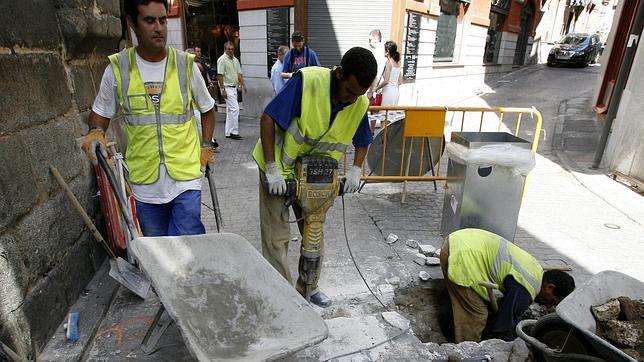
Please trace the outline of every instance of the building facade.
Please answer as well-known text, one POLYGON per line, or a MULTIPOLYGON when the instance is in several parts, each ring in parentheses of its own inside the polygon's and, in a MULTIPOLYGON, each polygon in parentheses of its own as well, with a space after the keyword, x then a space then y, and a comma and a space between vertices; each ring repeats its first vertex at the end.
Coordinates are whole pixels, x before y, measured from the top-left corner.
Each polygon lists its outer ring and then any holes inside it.
MULTIPOLYGON (((290 45, 290 34, 295 30, 304 31, 307 45, 316 51, 323 66, 329 67, 338 64, 344 52, 354 46, 368 47, 369 31, 379 29, 382 35, 382 44, 388 40, 395 40, 401 53, 404 76, 399 104, 404 105, 449 105, 459 100, 458 95, 494 82, 502 75, 526 64, 545 62, 552 44, 569 31, 592 32, 609 27, 598 19, 605 19, 609 1, 590 0, 277 0, 172 0, 172 13, 169 24, 169 43, 179 48, 199 46, 212 65, 223 52, 223 41, 230 40, 235 43, 249 90, 243 104, 242 114, 256 118, 273 95, 269 74, 278 45, 290 45)), ((375 49, 374 54, 384 57, 384 49, 375 49)))
POLYGON ((605 119, 606 122, 612 121, 608 141, 604 149, 602 164, 608 168, 612 173, 623 177, 632 184, 638 186, 640 190, 644 187, 644 117, 644 85, 641 81, 644 77, 644 47, 641 40, 643 18, 644 16, 642 9, 644 5, 642 0, 620 1, 616 8, 612 27, 604 52, 600 61, 602 65, 598 79, 594 100, 596 113, 610 116, 612 107, 618 107, 612 111, 615 116, 613 120, 605 119), (618 89, 618 80, 623 73, 627 80, 622 89, 618 89), (621 97, 616 97, 619 91, 621 97))

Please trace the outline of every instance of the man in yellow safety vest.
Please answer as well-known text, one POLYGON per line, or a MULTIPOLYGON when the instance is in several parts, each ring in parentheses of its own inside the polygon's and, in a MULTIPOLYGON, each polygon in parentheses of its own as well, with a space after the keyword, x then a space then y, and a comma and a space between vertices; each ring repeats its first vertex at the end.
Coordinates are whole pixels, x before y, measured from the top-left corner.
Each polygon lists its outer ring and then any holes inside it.
POLYGON ((166 46, 168 0, 125 0, 126 20, 135 33, 139 45, 111 55, 88 121, 89 129, 82 146, 91 161, 96 162, 95 150, 97 145, 105 156, 105 133, 118 108, 123 113, 127 138, 126 160, 129 171, 129 177, 136 202, 138 220, 144 236, 186 235, 206 233, 201 218, 201 179, 203 170, 213 154, 212 138, 215 125, 214 104, 192 55, 166 46), (195 106, 200 110, 202 127, 201 142, 193 110, 195 106))
POLYGON ((462 229, 449 234, 441 248, 440 263, 447 285, 453 312, 455 342, 470 341, 480 341, 482 337, 503 339, 507 341, 514 339, 514 330, 520 317, 533 301, 549 306, 556 305, 575 289, 574 279, 567 273, 557 270, 544 271, 538 261, 525 251, 498 235, 481 229, 462 229), (490 302, 487 289, 478 282, 487 282, 497 284, 503 296, 498 303, 498 311, 490 313, 490 302))
MULTIPOLYGON (((371 52, 365 48, 355 47, 347 51, 343 57, 340 65, 332 70, 316 66, 300 68, 266 107, 261 117, 260 138, 253 152, 253 156, 259 167, 259 198, 262 250, 264 257, 292 284, 286 256, 290 238, 289 211, 281 197, 286 191, 286 179, 295 179, 295 163, 298 158, 309 155, 323 155, 339 160, 351 141, 355 148, 354 163, 348 170, 343 192, 350 193, 357 191, 360 180, 362 164, 372 137, 367 117, 368 99, 364 95, 376 76, 376 61, 371 52)), ((310 286, 311 302, 322 307, 328 307, 332 302, 317 286, 322 264, 322 254, 317 267, 314 285, 310 286)), ((299 278, 295 287, 301 294, 305 293, 305 283, 299 278)), ((294 203, 295 215, 301 215, 301 209, 294 203)))

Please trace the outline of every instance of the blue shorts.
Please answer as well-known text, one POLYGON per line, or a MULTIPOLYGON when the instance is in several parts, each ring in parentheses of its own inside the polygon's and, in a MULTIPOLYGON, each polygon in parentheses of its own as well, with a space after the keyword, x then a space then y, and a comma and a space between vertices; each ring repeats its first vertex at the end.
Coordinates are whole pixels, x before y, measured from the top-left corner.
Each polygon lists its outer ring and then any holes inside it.
POLYGON ((200 218, 201 210, 201 191, 197 190, 187 190, 168 203, 164 204, 153 204, 136 201, 136 207, 137 217, 144 236, 167 236, 190 235, 205 234, 205 228, 200 218))

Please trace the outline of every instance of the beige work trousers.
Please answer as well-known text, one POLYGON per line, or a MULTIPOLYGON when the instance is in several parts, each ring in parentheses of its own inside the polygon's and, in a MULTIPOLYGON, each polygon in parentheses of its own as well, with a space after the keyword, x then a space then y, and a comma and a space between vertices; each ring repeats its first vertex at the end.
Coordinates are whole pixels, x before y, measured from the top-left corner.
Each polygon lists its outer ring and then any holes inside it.
POLYGON ((487 321, 488 315, 488 307, 482 298, 471 288, 460 286, 449 280, 448 275, 449 242, 446 238, 441 248, 440 263, 447 286, 453 312, 454 332, 455 342, 472 341, 479 342, 487 321))
MULTIPOLYGON (((285 200, 283 196, 278 196, 270 195, 266 188, 266 178, 263 172, 259 170, 259 203, 260 223, 262 246, 262 253, 264 257, 289 283, 293 285, 293 279, 289 271, 287 255, 290 238, 289 210, 284 204, 285 200)), ((311 295, 319 292, 318 283, 321 272, 324 253, 324 241, 320 245, 320 259, 318 263, 313 284, 311 287, 311 295)), ((299 276, 295 285, 296 289, 300 294, 304 295, 305 291, 305 285, 299 276)), ((302 210, 297 204, 293 204, 292 206, 296 219, 302 218, 302 210)), ((301 236, 303 233, 303 220, 298 221, 298 228, 301 236)), ((304 258, 300 255, 298 272, 303 268, 304 258)))

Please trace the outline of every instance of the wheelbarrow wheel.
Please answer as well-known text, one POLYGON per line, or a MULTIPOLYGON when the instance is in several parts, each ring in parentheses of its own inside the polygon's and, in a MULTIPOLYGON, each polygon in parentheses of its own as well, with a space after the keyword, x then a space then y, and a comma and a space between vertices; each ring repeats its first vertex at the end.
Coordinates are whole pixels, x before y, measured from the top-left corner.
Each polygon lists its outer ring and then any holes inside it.
MULTIPOLYGON (((581 332, 566 322, 555 313, 551 313, 539 319, 532 327, 530 334, 535 338, 545 344, 550 348, 564 354, 573 354, 597 356, 596 352, 592 346, 581 332)), ((538 351, 535 355, 537 361, 546 361, 549 359, 542 353, 538 351)))

